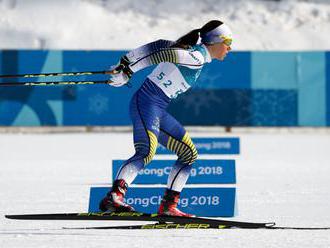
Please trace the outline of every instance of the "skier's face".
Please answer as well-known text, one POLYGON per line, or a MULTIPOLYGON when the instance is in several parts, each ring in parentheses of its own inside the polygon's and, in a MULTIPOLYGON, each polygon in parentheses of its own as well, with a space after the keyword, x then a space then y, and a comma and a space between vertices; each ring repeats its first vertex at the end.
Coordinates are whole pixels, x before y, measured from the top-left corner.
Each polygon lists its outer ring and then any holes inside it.
POLYGON ((215 44, 209 45, 207 46, 212 58, 214 59, 223 60, 231 49, 231 46, 224 43, 217 43, 215 44))
POLYGON ((231 49, 230 45, 228 45, 224 43, 218 43, 213 45, 215 46, 214 48, 215 52, 213 56, 213 58, 220 60, 224 60, 224 59, 228 53, 231 49))

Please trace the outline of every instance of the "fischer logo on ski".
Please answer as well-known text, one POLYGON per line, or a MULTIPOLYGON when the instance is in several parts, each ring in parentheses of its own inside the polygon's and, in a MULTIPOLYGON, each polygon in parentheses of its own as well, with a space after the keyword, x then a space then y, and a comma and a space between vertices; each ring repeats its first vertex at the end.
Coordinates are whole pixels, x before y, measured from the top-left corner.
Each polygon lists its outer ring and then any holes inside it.
POLYGON ((139 217, 145 215, 144 213, 138 212, 90 212, 88 213, 78 213, 77 216, 109 216, 114 217, 112 216, 129 217, 139 217))
MULTIPOLYGON (((210 229, 212 225, 208 224, 192 223, 184 224, 170 223, 166 223, 164 224, 149 224, 141 226, 141 229, 210 229)), ((228 226, 222 225, 218 225, 217 228, 220 229, 226 228, 228 226)), ((213 228, 215 228, 214 226, 213 228)))

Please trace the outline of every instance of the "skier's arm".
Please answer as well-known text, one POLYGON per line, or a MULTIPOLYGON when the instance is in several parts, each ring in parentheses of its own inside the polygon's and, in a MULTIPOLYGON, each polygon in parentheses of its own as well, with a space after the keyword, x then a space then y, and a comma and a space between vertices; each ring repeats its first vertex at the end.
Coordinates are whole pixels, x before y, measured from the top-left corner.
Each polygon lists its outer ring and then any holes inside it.
POLYGON ((121 57, 121 58, 117 65, 112 66, 112 67, 108 73, 109 74, 116 74, 122 72, 126 73, 130 78, 133 73, 133 72, 129 67, 131 64, 139 62, 140 60, 149 56, 156 53, 161 50, 169 48, 173 45, 175 44, 175 42, 167 40, 159 39, 159 40, 146 44, 130 51, 128 53, 121 57))
POLYGON ((185 49, 179 48, 167 48, 155 52, 144 57, 135 62, 128 65, 128 67, 133 73, 143 69, 150 66, 158 64, 162 62, 168 62, 177 64, 191 68, 198 68, 204 65, 205 60, 203 55, 198 51, 190 51, 185 49))
POLYGON ((111 70, 109 74, 113 74, 111 80, 115 82, 119 81, 117 86, 120 86, 126 84, 134 73, 147 67, 158 64, 164 62, 168 62, 177 64, 191 68, 197 69, 204 65, 205 59, 201 52, 197 51, 191 51, 181 48, 169 47, 176 43, 164 40, 159 40, 133 50, 121 58, 120 62, 111 70), (130 56, 131 60, 126 57, 130 56))

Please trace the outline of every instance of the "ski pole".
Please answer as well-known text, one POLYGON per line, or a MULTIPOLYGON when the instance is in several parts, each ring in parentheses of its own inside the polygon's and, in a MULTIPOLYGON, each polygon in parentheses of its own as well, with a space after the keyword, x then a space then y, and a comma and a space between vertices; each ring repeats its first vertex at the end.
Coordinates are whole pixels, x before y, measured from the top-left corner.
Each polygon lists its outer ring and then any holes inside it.
POLYGON ((103 84, 111 84, 111 80, 104 80, 102 81, 63 81, 45 82, 8 82, 0 83, 0 87, 3 86, 5 87, 10 86, 41 86, 60 85, 84 85, 103 84))
POLYGON ((83 76, 88 75, 107 74, 113 74, 116 72, 112 71, 93 71, 87 72, 89 71, 86 71, 82 72, 61 72, 43 73, 28 74, 6 75, 0 75, 0 78, 23 78, 42 77, 47 77, 66 76, 83 76))
MULTIPOLYGON (((110 80, 103 80, 101 81, 59 81, 35 82, 8 82, 0 83, 0 87, 23 86, 45 86, 64 85, 86 85, 103 84, 107 84, 111 85, 113 82, 110 80)), ((128 88, 132 88, 132 86, 130 82, 129 82, 124 85, 128 87, 128 88)))

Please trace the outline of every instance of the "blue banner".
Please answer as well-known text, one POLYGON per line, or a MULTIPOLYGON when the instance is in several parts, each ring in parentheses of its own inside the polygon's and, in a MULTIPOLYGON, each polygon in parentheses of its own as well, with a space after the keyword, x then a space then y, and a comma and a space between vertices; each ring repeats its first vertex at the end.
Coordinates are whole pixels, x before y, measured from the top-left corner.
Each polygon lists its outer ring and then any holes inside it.
MULTIPOLYGON (((248 52, 231 52, 224 62, 214 61, 204 67, 196 86, 180 97, 172 101, 167 110, 171 114, 184 125, 209 126, 330 126, 330 77, 329 69, 330 53, 326 51, 310 52, 248 52)), ((124 126, 132 124, 129 115, 129 102, 132 96, 141 85, 153 67, 135 73, 130 81, 133 88, 125 87, 116 88, 106 85, 81 85, 18 87, 1 87, 0 94, 0 125, 7 126, 87 126, 92 125, 109 126, 124 126)), ((17 74, 34 73, 91 71, 106 70, 117 62, 127 51, 78 51, 44 50, 0 50, 0 74, 17 74)), ((103 75, 91 75, 69 77, 61 76, 51 80, 105 80, 110 77, 103 75)), ((50 78, 25 78, 21 81, 47 80, 50 78)), ((9 78, 0 82, 13 82, 18 80, 9 78)))
MULTIPOLYGON (((236 184, 235 160, 203 160, 201 159, 196 161, 191 170, 190 176, 187 182, 189 184, 236 184)), ((136 184, 166 184, 168 176, 169 175, 175 160, 154 160, 138 173, 138 175, 133 183, 136 184)), ((124 162, 124 160, 113 160, 112 169, 113 181, 114 181, 118 171, 124 162)))
MULTIPOLYGON (((240 152, 240 147, 239 138, 237 137, 224 138, 220 137, 221 138, 192 138, 192 140, 199 154, 231 154, 229 155, 235 154, 239 154, 240 152)), ((173 152, 164 147, 160 145, 159 145, 157 150, 157 154, 172 154, 173 152)))
MULTIPOLYGON (((236 191, 235 188, 185 188, 181 194, 181 197, 178 205, 181 210, 185 212, 194 214, 198 216, 213 217, 233 217, 235 212, 235 195, 236 191)), ((136 211, 139 211, 149 213, 156 213, 160 204, 163 195, 165 190, 164 188, 135 188, 131 187, 126 194, 126 202, 134 207, 136 211)), ((91 187, 90 193, 89 212, 96 212, 100 211, 98 207, 100 200, 105 196, 109 189, 110 188, 98 187, 91 187)))

